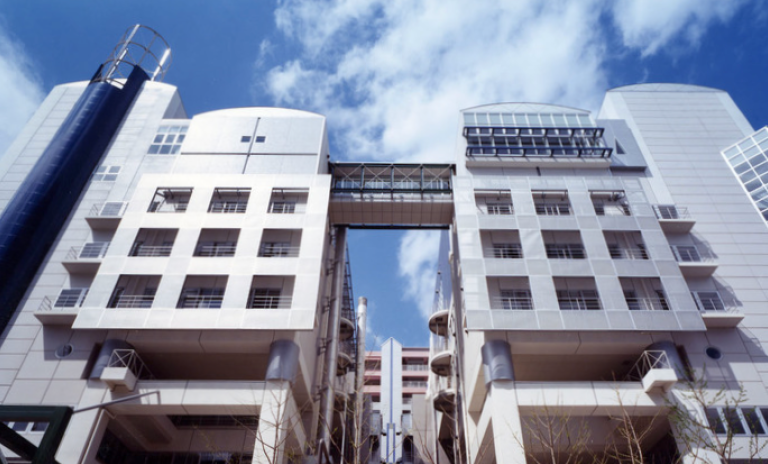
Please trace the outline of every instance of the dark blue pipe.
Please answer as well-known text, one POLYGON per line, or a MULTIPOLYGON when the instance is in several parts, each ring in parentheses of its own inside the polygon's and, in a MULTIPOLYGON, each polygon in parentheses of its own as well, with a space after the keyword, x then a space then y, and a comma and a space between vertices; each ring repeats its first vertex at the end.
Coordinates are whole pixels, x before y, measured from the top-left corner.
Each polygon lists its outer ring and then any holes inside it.
POLYGON ((122 89, 100 79, 100 68, 56 133, 53 139, 23 182, 0 217, 0 331, 6 327, 67 220, 137 94, 148 77, 142 69, 135 66, 122 89))

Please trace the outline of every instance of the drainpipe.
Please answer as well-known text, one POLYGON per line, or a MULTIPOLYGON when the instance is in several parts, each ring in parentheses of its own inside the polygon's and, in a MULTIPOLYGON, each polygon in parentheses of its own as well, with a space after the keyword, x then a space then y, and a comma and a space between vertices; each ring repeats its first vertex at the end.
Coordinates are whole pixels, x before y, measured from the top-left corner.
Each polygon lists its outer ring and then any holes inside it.
POLYGON ((355 408, 356 422, 354 452, 354 464, 360 464, 361 454, 361 449, 363 441, 363 429, 366 428, 364 422, 370 419, 365 417, 364 404, 364 383, 365 361, 365 340, 367 317, 367 298, 361 296, 358 300, 357 317, 358 315, 357 328, 357 365, 356 392, 355 399, 356 403, 355 408))
POLYGON ((319 449, 325 449, 330 456, 331 433, 335 399, 334 384, 339 346, 339 329, 341 309, 343 298, 343 287, 345 276, 346 242, 346 227, 336 227, 334 264, 331 306, 329 312, 326 345, 326 370, 322 392, 320 411, 319 449))

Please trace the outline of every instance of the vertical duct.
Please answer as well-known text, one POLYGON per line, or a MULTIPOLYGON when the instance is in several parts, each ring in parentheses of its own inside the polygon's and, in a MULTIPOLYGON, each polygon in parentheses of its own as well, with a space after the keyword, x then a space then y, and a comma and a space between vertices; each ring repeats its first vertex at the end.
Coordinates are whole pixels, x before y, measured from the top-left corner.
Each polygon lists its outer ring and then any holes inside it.
POLYGON ((145 81, 162 78, 170 62, 170 50, 160 35, 148 28, 137 25, 128 30, 107 61, 101 66, 5 209, 0 216, 0 330, 4 329, 12 317, 45 258, 75 207, 91 176, 145 81), (145 61, 157 64, 150 74, 141 67, 145 61))

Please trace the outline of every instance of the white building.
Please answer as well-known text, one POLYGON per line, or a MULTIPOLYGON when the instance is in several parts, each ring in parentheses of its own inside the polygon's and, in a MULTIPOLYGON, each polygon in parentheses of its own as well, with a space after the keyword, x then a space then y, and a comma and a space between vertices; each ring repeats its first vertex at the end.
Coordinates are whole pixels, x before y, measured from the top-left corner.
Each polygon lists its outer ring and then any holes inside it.
MULTIPOLYGON (((350 461, 357 438, 348 432, 353 396, 363 379, 354 376, 356 326, 345 244, 347 226, 443 227, 450 230, 451 304, 433 314, 429 400, 427 444, 440 443, 423 455, 459 463, 521 463, 545 449, 530 425, 543 415, 593 430, 584 448, 599 454, 616 433, 615 416, 625 414, 636 423, 656 419, 641 449, 656 456, 677 448, 686 462, 717 462, 711 451, 684 439, 667 418, 670 403, 680 404, 713 426, 697 432, 714 440, 730 431, 742 447, 731 459, 747 459, 750 434, 765 440, 768 372, 768 229, 720 151, 755 132, 726 93, 715 89, 671 84, 645 84, 609 90, 597 119, 586 111, 553 105, 500 103, 462 110, 455 165, 330 163, 325 118, 315 113, 277 108, 238 108, 187 117, 176 88, 150 79, 163 74, 163 61, 126 80, 107 63, 93 81, 55 86, 0 163, 0 308, 9 319, 0 343, 0 416, 20 435, 43 448, 62 439, 55 458, 60 462, 247 462, 350 461), (709 391, 744 389, 746 399, 733 410, 722 398, 707 410, 684 400, 686 366, 707 378, 709 391)), ((18 445, 13 449, 29 462, 35 452, 18 445)))

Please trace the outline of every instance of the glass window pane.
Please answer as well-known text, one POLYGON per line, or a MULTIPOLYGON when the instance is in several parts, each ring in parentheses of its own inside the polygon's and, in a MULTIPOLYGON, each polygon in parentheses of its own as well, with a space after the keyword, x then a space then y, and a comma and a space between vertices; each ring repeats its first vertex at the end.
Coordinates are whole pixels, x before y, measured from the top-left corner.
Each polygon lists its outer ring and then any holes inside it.
POLYGON ((726 434, 725 427, 720 417, 717 409, 713 408, 709 408, 705 410, 710 427, 714 430, 716 434, 726 434))
POLYGON ((162 134, 164 133, 168 133, 169 129, 169 126, 162 126, 158 128, 158 133, 162 134))
POLYGON ((578 121, 576 117, 576 115, 569 114, 565 116, 569 127, 578 127, 578 121))
POLYGON ((502 114, 503 124, 507 126, 514 126, 515 123, 513 114, 506 113, 502 114))
POLYGON ((750 139, 747 139, 738 144, 738 147, 743 151, 745 151, 755 143, 750 139))
POLYGON ((737 147, 732 147, 728 149, 724 151, 724 153, 727 158, 730 158, 740 153, 740 152, 737 147))
POLYGON ((172 147, 171 154, 178 154, 180 150, 180 145, 173 145, 172 147))
POLYGON ((168 144, 173 144, 175 141, 176 136, 172 134, 170 134, 166 136, 165 143, 168 144))
POLYGON ((741 174, 750 169, 750 165, 748 163, 744 163, 734 168, 737 173, 740 174, 741 174))
POLYGON ((587 115, 578 115, 578 118, 583 128, 584 127, 588 127, 592 126, 592 124, 589 116, 587 115))
POLYGON ((742 155, 738 155, 728 161, 733 166, 735 166, 745 162, 746 158, 742 155))
POLYGON ((110 166, 109 169, 109 173, 119 173, 121 169, 121 167, 119 166, 110 166))
POLYGON ((767 173, 768 173, 768 163, 764 163, 754 168, 756 172, 760 175, 767 173))
POLYGON ((157 134, 159 135, 156 135, 153 141, 153 143, 162 143, 163 139, 163 137, 165 136, 157 134))
POLYGON ((726 422, 731 432, 735 435, 742 435, 746 434, 746 430, 740 418, 736 409, 728 408, 723 410, 726 422))
POLYGON ((188 129, 188 126, 181 126, 181 130, 179 131, 183 134, 186 134, 188 129))
POLYGON ((177 136, 176 143, 182 143, 185 139, 185 135, 182 134, 177 136))
POLYGON ((760 153, 760 151, 759 147, 755 146, 753 146, 744 152, 744 155, 748 158, 756 154, 760 153))
POLYGON ((180 132, 181 128, 181 126, 171 126, 169 132, 175 134, 180 132))
POLYGON ((158 145, 151 145, 148 151, 148 154, 157 154, 159 151, 160 146, 158 145))
POLYGON ((500 126, 501 124, 501 118, 500 114, 496 113, 491 113, 490 115, 489 113, 490 121, 491 125, 496 126, 500 126))
POLYGON ((555 124, 559 127, 567 127, 566 121, 564 115, 560 114, 556 114, 554 115, 553 115, 555 122, 555 124))
POLYGON ((160 154, 170 154, 171 146, 172 145, 162 145, 160 149, 160 154))
POLYGON ((526 115, 528 119, 529 126, 532 127, 539 127, 541 124, 539 119, 538 114, 530 114, 530 113, 526 115))
POLYGON ((465 127, 466 126, 474 126, 475 124, 475 120, 474 113, 468 112, 463 114, 465 127))
POLYGON ((749 170, 740 175, 740 177, 743 182, 747 182, 757 177, 757 175, 754 171, 750 170, 749 170))
POLYGON ((768 140, 765 140, 759 144, 759 147, 764 151, 768 151, 768 140))
POLYGON ((759 418, 758 413, 756 409, 742 409, 742 412, 749 428, 750 432, 753 434, 762 434, 766 433, 766 432, 759 418))
POLYGON ((475 114, 477 121, 477 125, 484 126, 488 125, 489 124, 488 120, 488 116, 487 113, 477 113, 475 114))

